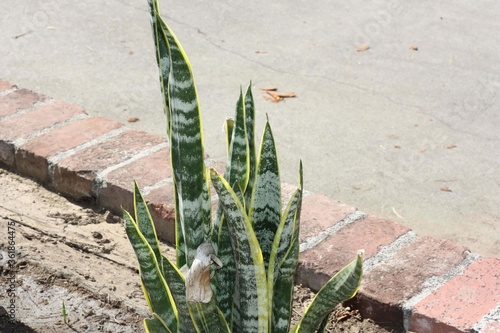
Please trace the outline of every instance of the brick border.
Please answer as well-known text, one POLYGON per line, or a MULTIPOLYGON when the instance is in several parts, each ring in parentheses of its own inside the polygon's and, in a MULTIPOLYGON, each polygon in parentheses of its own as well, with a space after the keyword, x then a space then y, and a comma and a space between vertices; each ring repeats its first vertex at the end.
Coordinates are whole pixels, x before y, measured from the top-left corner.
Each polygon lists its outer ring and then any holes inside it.
MULTIPOLYGON (((450 241, 420 236, 399 223, 363 213, 351 206, 340 203, 321 194, 307 193, 303 203, 301 235, 301 258, 296 281, 317 290, 333 275, 354 258, 357 249, 365 248, 365 273, 362 285, 357 297, 348 302, 360 310, 363 315, 388 328, 418 332, 500 332, 500 259, 481 257, 450 241)), ((132 202, 132 179, 136 179, 143 190, 154 218, 159 237, 173 243, 174 227, 173 198, 170 167, 165 162, 169 149, 163 138, 143 132, 126 128, 120 123, 104 118, 88 116, 83 109, 18 87, 0 79, 0 166, 38 181, 48 188, 76 200, 93 199, 98 206, 120 215, 122 206, 130 210, 132 202)), ((283 197, 289 196, 295 187, 283 184, 283 197)), ((221 162, 206 161, 220 167, 221 162)))

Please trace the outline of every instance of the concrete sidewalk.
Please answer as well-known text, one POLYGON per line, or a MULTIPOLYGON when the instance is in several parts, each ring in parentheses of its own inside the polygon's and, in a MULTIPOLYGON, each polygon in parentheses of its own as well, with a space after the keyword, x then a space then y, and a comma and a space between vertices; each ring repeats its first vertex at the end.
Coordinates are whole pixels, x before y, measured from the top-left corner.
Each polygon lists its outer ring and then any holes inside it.
MULTIPOLYGON (((411 3, 401 1, 373 2, 352 1, 348 3, 322 0, 311 3, 296 0, 267 2, 258 0, 250 3, 241 1, 195 2, 160 1, 163 15, 176 33, 190 58, 197 81, 203 116, 207 150, 215 160, 224 160, 223 119, 232 115, 240 86, 253 81, 259 129, 268 113, 277 141, 283 180, 295 184, 299 157, 303 160, 306 188, 350 204, 368 212, 397 221, 421 234, 453 240, 485 256, 500 257, 500 196, 499 111, 500 61, 499 24, 500 3, 495 1, 423 1, 411 3), (283 93, 294 92, 298 97, 274 104, 262 97, 259 88, 276 87, 283 93), (369 49, 357 53, 360 45, 368 45, 369 49)), ((126 126, 164 136, 164 124, 146 0, 71 2, 67 0, 23 1, 4 0, 0 6, 0 76, 19 85, 83 107, 92 115, 99 115, 126 123, 128 118, 137 117, 139 121, 126 126)))

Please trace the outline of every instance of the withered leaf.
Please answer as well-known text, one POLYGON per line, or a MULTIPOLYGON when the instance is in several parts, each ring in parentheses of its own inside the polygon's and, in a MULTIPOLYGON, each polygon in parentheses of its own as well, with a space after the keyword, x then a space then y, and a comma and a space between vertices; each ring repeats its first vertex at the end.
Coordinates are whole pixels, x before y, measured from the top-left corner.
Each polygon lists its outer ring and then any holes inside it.
POLYGON ((363 52, 368 50, 369 48, 370 50, 370 46, 366 44, 360 44, 356 46, 356 51, 359 52, 363 52))

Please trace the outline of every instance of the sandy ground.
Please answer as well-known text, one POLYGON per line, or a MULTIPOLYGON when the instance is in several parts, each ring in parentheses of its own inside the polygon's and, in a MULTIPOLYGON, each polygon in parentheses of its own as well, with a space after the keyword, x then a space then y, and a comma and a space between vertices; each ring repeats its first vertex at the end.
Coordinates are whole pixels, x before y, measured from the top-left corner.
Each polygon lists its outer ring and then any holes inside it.
MULTIPOLYGON (((149 312, 140 287, 136 259, 125 233, 122 220, 118 217, 91 209, 82 207, 46 190, 34 182, 0 169, 0 230, 3 235, 0 239, 0 277, 6 282, 14 276, 16 316, 15 332, 143 332, 142 320, 149 312), (16 256, 14 269, 8 265, 8 231, 15 231, 11 235, 14 239, 16 256), (67 312, 67 323, 63 321, 62 310, 63 301, 67 312)), ((356 311, 338 307, 332 317, 328 331, 342 329, 346 332, 388 333, 368 320, 363 320, 356 311)), ((306 288, 296 287, 294 314, 299 317, 314 294, 306 288)), ((0 332, 13 332, 13 328, 8 326, 8 306, 0 306, 0 332)), ((7 283, 2 283, 0 291, 1 304, 9 305, 10 299, 7 293, 7 283)), ((161 244, 163 253, 172 258, 174 254, 173 248, 166 244, 161 244)))

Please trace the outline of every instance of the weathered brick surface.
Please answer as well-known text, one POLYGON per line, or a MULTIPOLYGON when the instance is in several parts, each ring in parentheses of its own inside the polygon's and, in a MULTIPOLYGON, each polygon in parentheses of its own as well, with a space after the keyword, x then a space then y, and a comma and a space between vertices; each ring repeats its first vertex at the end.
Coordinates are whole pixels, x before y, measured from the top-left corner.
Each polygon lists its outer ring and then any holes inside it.
POLYGON ((29 141, 18 149, 15 154, 17 169, 20 173, 37 179, 43 183, 48 183, 50 179, 48 167, 48 158, 57 154, 78 146, 91 140, 112 130, 123 126, 121 123, 103 118, 96 117, 93 117, 73 122, 63 127, 48 132, 29 141))
POLYGON ((0 92, 11 88, 13 86, 10 82, 2 80, 0 80, 0 92))
POLYGON ((403 315, 402 304, 413 296, 422 291, 428 278, 444 275, 452 268, 461 263, 467 256, 467 250, 461 246, 446 240, 442 240, 429 237, 418 237, 415 241, 397 251, 389 261, 376 266, 363 277, 362 285, 357 297, 357 304, 363 316, 371 318, 378 322, 388 322, 396 329, 403 329, 403 315))
POLYGON ((27 108, 32 106, 34 103, 46 100, 45 96, 37 94, 29 90, 23 89, 18 90, 14 91, 0 97, 0 118, 13 114, 18 110, 27 108))
POLYGON ((492 258, 480 258, 468 266, 462 275, 458 275, 449 280, 445 285, 438 289, 415 306, 410 322, 410 329, 420 333, 443 332, 469 332, 471 327, 492 309, 500 303, 500 259, 492 258))
POLYGON ((0 140, 12 141, 16 139, 23 138, 35 133, 41 130, 62 122, 80 114, 85 114, 84 110, 67 103, 59 101, 54 101, 54 102, 44 105, 29 112, 0 122, 0 140))
POLYGON ((173 182, 169 182, 153 190, 148 194, 144 196, 150 210, 151 215, 154 221, 157 234, 157 237, 162 240, 170 242, 171 244, 175 244, 175 207, 173 189, 173 182))
POLYGON ((97 173, 107 168, 122 162, 132 157, 142 150, 150 148, 166 141, 159 136, 148 134, 144 132, 135 130, 126 130, 126 131, 98 145, 92 146, 66 158, 60 161, 54 169, 54 186, 57 191, 70 196, 78 200, 85 198, 94 196, 92 188, 92 182, 95 178, 97 173))
POLYGON ((121 207, 131 211, 133 207, 133 199, 132 195, 133 185, 133 181, 136 180, 141 188, 154 185, 160 181, 166 179, 171 176, 172 172, 169 161, 169 148, 163 148, 158 151, 124 166, 108 174, 103 180, 104 182, 98 193, 99 204, 117 214, 121 214, 121 207))
POLYGON ((15 144, 12 142, 17 139, 21 139, 47 128, 71 118, 79 114, 85 114, 84 110, 64 102, 57 101, 31 110, 31 111, 12 118, 0 121, 0 162, 6 165, 10 168, 15 169, 15 144))
POLYGON ((358 250, 365 249, 365 260, 376 254, 382 246, 388 245, 395 241, 400 236, 409 231, 409 229, 398 223, 371 215, 367 217, 354 222, 346 226, 328 237, 318 245, 311 249, 301 253, 300 260, 299 276, 298 280, 300 283, 308 286, 314 290, 319 290, 330 278, 351 261, 355 259, 358 250))
POLYGON ((496 321, 498 322, 492 322, 488 324, 484 327, 484 332, 482 333, 500 333, 500 322, 496 321))
POLYGON ((351 213, 355 212, 355 207, 340 203, 324 195, 318 194, 313 194, 303 199, 301 217, 301 225, 300 242, 302 243, 309 237, 315 236, 324 230, 334 225, 351 213))

